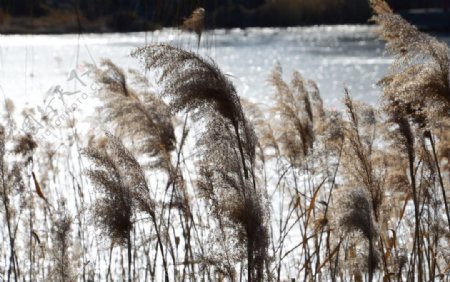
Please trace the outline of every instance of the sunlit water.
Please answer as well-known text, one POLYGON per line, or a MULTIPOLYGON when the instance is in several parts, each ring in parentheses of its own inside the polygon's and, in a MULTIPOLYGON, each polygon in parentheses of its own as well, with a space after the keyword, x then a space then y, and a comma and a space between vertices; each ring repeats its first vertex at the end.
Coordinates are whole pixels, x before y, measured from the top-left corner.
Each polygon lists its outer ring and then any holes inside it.
MULTIPOLYGON (((386 72, 391 59, 385 55, 384 44, 376 39, 373 26, 320 26, 320 27, 255 29, 239 30, 218 30, 206 32, 203 36, 201 45, 198 49, 195 34, 184 33, 173 29, 143 33, 68 35, 32 35, 0 36, 0 85, 4 95, 11 98, 20 106, 35 106, 41 104, 45 95, 51 88, 59 85, 64 90, 77 90, 78 85, 68 79, 72 70, 82 73, 84 69, 82 63, 97 63, 103 58, 109 58, 123 68, 139 68, 139 63, 128 55, 135 48, 149 43, 166 42, 198 52, 215 60, 220 67, 234 82, 241 96, 256 101, 270 104, 273 90, 267 80, 278 61, 284 69, 285 77, 290 78, 291 70, 299 70, 305 77, 315 80, 318 84, 327 107, 339 107, 344 86, 348 87, 354 97, 375 104, 381 91, 375 84, 386 72)), ((450 36, 440 36, 440 39, 450 42, 450 36)))
MULTIPOLYGON (((203 35, 201 47, 197 48, 196 36, 171 29, 150 33, 140 33, 77 35, 66 35, 0 36, 0 103, 4 97, 11 98, 19 109, 25 106, 41 108, 45 111, 48 106, 62 112, 66 108, 60 105, 60 101, 53 102, 51 95, 58 89, 63 93, 69 93, 63 98, 66 106, 76 105, 78 109, 85 111, 92 110, 93 101, 87 98, 95 92, 87 78, 83 76, 87 69, 84 63, 97 64, 104 58, 108 58, 124 69, 133 68, 141 68, 137 60, 130 57, 129 53, 137 47, 156 42, 166 42, 198 52, 202 55, 211 57, 235 84, 240 95, 253 101, 271 105, 274 90, 268 82, 268 77, 278 62, 284 69, 285 77, 289 80, 292 70, 299 70, 305 77, 316 80, 327 108, 340 108, 344 86, 348 87, 354 98, 376 104, 382 91, 375 85, 386 73, 392 59, 384 54, 384 44, 377 40, 372 27, 364 26, 317 27, 279 29, 218 30, 210 31, 203 35), (72 79, 74 74, 80 75, 80 81, 72 79)), ((35 134, 38 140, 56 140, 52 136, 65 140, 70 136, 58 133, 62 118, 59 113, 50 118, 50 124, 35 134)), ((89 247, 87 259, 92 260, 97 273, 105 273, 106 262, 97 259, 96 249, 89 247)), ((296 245, 300 234, 292 234, 286 241, 287 247, 296 245)), ((58 186, 55 190, 55 196, 64 193, 71 203, 76 196, 69 196, 70 191, 58 192, 64 186, 58 186)), ((292 276, 290 271, 296 272, 296 264, 283 270, 285 278, 292 276)), ((285 216, 276 210, 273 217, 278 223, 278 217, 285 216)), ((438 38, 450 43, 450 36, 442 36, 438 38)), ((274 206, 278 206, 279 199, 273 198, 274 206)), ((96 232, 92 229, 88 229, 90 233, 89 237, 96 232)), ((104 258, 108 257, 106 248, 104 258)), ((18 125, 23 128, 24 122, 18 125)), ((52 141, 53 147, 58 144, 52 141)))

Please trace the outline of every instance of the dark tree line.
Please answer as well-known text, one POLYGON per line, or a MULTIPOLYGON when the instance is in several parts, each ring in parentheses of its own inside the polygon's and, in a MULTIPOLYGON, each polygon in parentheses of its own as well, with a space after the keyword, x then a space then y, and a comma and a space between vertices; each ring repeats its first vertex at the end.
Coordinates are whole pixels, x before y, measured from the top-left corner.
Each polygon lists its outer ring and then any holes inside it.
MULTIPOLYGON (((112 30, 135 30, 163 26, 178 26, 195 8, 204 7, 207 11, 205 20, 207 27, 285 26, 315 24, 356 23, 365 23, 369 18, 371 13, 368 0, 347 0, 341 1, 319 0, 0 0, 0 8, 2 13, 17 17, 29 16, 38 17, 49 15, 53 11, 61 11, 76 13, 88 21, 105 20, 112 30)), ((411 8, 445 7, 450 0, 391 0, 390 3, 394 10, 401 10, 411 8)))

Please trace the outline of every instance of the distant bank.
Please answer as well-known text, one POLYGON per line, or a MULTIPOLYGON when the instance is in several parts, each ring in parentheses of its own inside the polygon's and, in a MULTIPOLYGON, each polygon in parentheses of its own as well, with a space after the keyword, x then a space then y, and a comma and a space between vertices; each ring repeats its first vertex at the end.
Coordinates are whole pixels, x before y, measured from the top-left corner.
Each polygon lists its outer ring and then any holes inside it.
MULTIPOLYGON (((206 11, 205 23, 207 28, 211 29, 218 28, 277 27, 302 26, 326 24, 326 25, 341 24, 367 24, 371 16, 371 11, 366 0, 341 1, 325 0, 318 2, 314 0, 297 1, 287 0, 268 1, 263 5, 253 8, 249 8, 243 5, 221 6, 206 11)), ((67 9, 50 9, 38 15, 33 16, 25 15, 14 16, 0 9, 0 34, 49 34, 82 33, 128 32, 141 31, 149 31, 159 29, 163 27, 175 27, 181 24, 183 18, 189 15, 189 10, 163 10, 151 13, 150 17, 140 9, 130 10, 120 9, 97 16, 92 16, 79 10, 67 9)), ((412 9, 399 13, 409 21, 424 30, 431 31, 450 32, 450 10, 443 8, 431 8, 429 9, 412 9)))
POLYGON ((365 24, 371 15, 371 11, 368 0, 225 0, 5 0, 0 2, 0 33, 6 34, 76 33, 127 32, 152 30, 164 27, 176 27, 197 8, 201 7, 206 10, 205 19, 205 25, 207 29, 222 28, 272 27, 302 26, 326 24, 365 24))
POLYGON ((401 14, 404 18, 418 27, 419 29, 429 31, 435 31, 450 32, 450 10, 446 11, 442 9, 413 9, 402 13, 401 14))

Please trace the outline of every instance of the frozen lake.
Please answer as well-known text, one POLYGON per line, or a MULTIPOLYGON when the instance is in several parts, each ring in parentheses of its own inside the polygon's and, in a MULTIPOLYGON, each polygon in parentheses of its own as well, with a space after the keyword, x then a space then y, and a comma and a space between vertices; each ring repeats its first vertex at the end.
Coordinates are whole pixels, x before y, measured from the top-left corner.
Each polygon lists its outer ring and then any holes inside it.
MULTIPOLYGON (((315 80, 318 84, 327 107, 337 106, 341 100, 344 85, 350 89, 353 97, 369 102, 376 102, 380 92, 375 83, 387 72, 387 67, 391 60, 384 54, 384 44, 376 39, 373 26, 320 26, 310 27, 233 30, 217 30, 205 32, 198 53, 213 58, 224 72, 230 75, 241 96, 259 102, 270 103, 273 90, 266 80, 278 61, 284 69, 285 77, 289 79, 292 70, 297 69, 306 77, 315 80)), ((44 96, 51 88, 58 85, 65 89, 77 87, 73 82, 66 81, 72 70, 83 71, 83 63, 98 63, 101 58, 108 58, 123 68, 139 68, 139 63, 128 54, 135 48, 150 43, 162 42, 197 51, 197 44, 195 35, 172 29, 165 29, 160 31, 140 33, 64 35, 9 35, 0 37, 0 83, 4 96, 11 98, 19 106, 41 104, 44 96)), ((440 36, 440 39, 450 42, 450 36, 440 36)))

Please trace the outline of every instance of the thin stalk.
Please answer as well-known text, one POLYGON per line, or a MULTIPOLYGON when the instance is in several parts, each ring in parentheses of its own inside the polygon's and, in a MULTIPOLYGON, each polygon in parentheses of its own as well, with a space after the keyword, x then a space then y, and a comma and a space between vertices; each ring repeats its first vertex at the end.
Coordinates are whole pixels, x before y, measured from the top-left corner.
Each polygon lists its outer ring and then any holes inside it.
POLYGON ((241 140, 239 133, 239 126, 237 121, 233 121, 233 125, 238 143, 238 147, 241 157, 245 178, 246 179, 250 178, 249 177, 245 161, 245 158, 242 145, 241 140))
MULTIPOLYGON (((421 282, 423 277, 422 260, 422 253, 420 239, 420 221, 419 208, 419 204, 416 187, 416 182, 414 170, 414 157, 412 152, 409 152, 409 172, 411 180, 411 184, 413 195, 414 206, 415 226, 415 243, 413 249, 413 255, 414 257, 418 256, 418 281, 421 282)), ((413 269, 412 274, 412 279, 415 280, 415 269, 413 269)))
POLYGON ((369 242, 369 251, 368 262, 368 266, 369 282, 371 282, 373 281, 374 265, 374 258, 373 245, 373 241, 370 237, 369 242))
POLYGON ((449 229, 450 227, 450 215, 449 208, 444 186, 442 177, 439 163, 437 157, 434 140, 430 132, 428 132, 427 137, 429 138, 431 145, 434 159, 436 167, 438 174, 439 181, 441 189, 443 195, 443 199, 447 217, 448 225, 449 229))
POLYGON ((128 230, 127 239, 127 244, 128 262, 128 281, 131 282, 131 274, 132 256, 132 251, 131 234, 131 230, 132 229, 128 230))
POLYGON ((164 249, 163 247, 161 238, 160 233, 155 215, 156 214, 151 214, 152 219, 157 237, 158 245, 159 245, 162 257, 164 270, 165 274, 165 282, 169 282, 168 270, 167 265, 164 254, 164 249))
POLYGON ((112 259, 113 245, 115 244, 111 243, 109 255, 109 260, 107 272, 106 277, 106 281, 109 281, 109 276, 111 272, 111 265, 112 259))
POLYGON ((253 281, 253 245, 253 241, 251 238, 247 238, 247 253, 248 265, 247 269, 248 273, 248 280, 249 282, 253 281))

